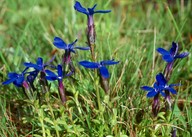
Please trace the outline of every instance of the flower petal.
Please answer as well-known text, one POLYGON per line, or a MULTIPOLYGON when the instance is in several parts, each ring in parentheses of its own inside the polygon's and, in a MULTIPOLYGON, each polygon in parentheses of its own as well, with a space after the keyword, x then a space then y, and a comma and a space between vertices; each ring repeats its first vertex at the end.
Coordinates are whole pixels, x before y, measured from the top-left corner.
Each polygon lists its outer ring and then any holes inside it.
POLYGON ((164 98, 166 95, 162 90, 159 91, 164 98))
POLYGON ((86 50, 90 50, 90 47, 83 47, 75 46, 74 49, 86 50))
POLYGON ((68 51, 71 52, 76 53, 74 49, 72 48, 68 51))
POLYGON ((23 82, 24 80, 24 76, 20 75, 19 78, 16 79, 13 83, 14 85, 18 87, 22 87, 23 82))
POLYGON ((78 11, 87 15, 89 14, 87 10, 83 7, 82 6, 80 3, 81 2, 76 1, 75 6, 74 4, 74 9, 78 11))
POLYGON ((10 79, 9 79, 3 82, 2 81, 2 85, 7 85, 11 83, 17 79, 17 77, 15 77, 10 79))
POLYGON ((105 60, 100 62, 101 65, 111 65, 118 64, 120 62, 118 61, 114 61, 114 59, 112 60, 105 60))
POLYGON ((97 5, 96 3, 92 8, 88 8, 89 14, 90 15, 92 15, 96 13, 108 13, 112 11, 110 10, 100 10, 94 11, 97 5))
POLYGON ((15 81, 12 83, 17 87, 22 87, 22 84, 15 81))
POLYGON ((173 61, 174 59, 170 54, 168 55, 163 55, 163 60, 164 60, 169 63, 173 61))
POLYGON ((68 45, 69 49, 70 48, 77 42, 77 38, 76 40, 68 45))
POLYGON ((163 74, 161 73, 160 73, 156 75, 156 80, 159 86, 161 86, 165 87, 166 83, 167 83, 166 79, 165 79, 163 74))
POLYGON ((109 73, 106 67, 103 66, 99 68, 100 73, 102 77, 107 78, 105 79, 109 78, 109 73))
POLYGON ((172 42, 172 46, 169 52, 170 52, 170 53, 173 58, 176 54, 177 56, 178 48, 178 44, 174 42, 172 42))
POLYGON ((89 15, 93 15, 95 13, 94 10, 96 8, 97 4, 95 4, 92 8, 88 8, 89 15))
POLYGON ((152 87, 146 86, 142 86, 141 89, 147 91, 153 91, 155 89, 152 87))
POLYGON ((29 67, 39 70, 39 71, 43 69, 43 67, 41 66, 36 65, 38 64, 28 63, 25 62, 24 65, 27 67, 29 67))
POLYGON ((96 10, 98 11, 94 11, 94 13, 108 13, 112 11, 110 10, 96 10))
POLYGON ((160 54, 165 55, 169 55, 170 54, 169 51, 166 50, 162 48, 157 48, 157 50, 160 54))
POLYGON ((45 70, 45 73, 48 74, 49 77, 55 77, 57 80, 57 75, 53 72, 49 70, 45 70))
POLYGON ((188 56, 189 54, 189 52, 184 52, 176 56, 174 57, 176 58, 183 58, 188 56))
POLYGON ((9 73, 8 74, 8 78, 11 78, 9 79, 17 77, 19 75, 17 73, 13 72, 9 73))
POLYGON ((98 63, 86 61, 81 61, 78 63, 86 68, 90 68, 94 69, 95 68, 99 68, 99 65, 101 64, 98 63))
POLYGON ((67 48, 67 44, 60 38, 59 37, 55 37, 54 40, 53 44, 58 48, 62 49, 66 49, 67 48))
POLYGON ((96 8, 97 4, 95 4, 92 8, 88 8, 94 10, 96 8))
POLYGON ((58 77, 62 78, 63 77, 62 66, 60 65, 58 65, 58 70, 57 68, 58 73, 58 77))
POLYGON ((157 91, 156 93, 154 89, 153 91, 148 92, 147 95, 148 98, 154 97, 157 93, 157 91))
POLYGON ((182 85, 179 83, 176 84, 170 84, 169 87, 180 86, 182 85))
POLYGON ((45 78, 50 81, 54 81, 57 80, 57 77, 47 76, 45 78))
POLYGON ((40 57, 38 57, 36 63, 38 66, 42 66, 43 64, 43 59, 40 57))
POLYGON ((177 91, 173 88, 170 87, 166 89, 168 90, 173 94, 177 94, 177 91))

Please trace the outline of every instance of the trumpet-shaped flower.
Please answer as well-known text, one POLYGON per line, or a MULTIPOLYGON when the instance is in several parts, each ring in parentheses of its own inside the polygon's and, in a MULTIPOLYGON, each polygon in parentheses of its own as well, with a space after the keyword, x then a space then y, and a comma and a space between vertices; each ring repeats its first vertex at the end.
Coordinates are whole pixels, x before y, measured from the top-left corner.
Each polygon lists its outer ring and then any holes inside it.
POLYGON ((112 11, 110 10, 96 10, 95 12, 95 9, 97 5, 96 3, 92 8, 87 8, 87 9, 83 7, 80 3, 81 2, 76 1, 75 5, 74 6, 75 10, 79 11, 80 12, 87 15, 88 16, 92 15, 96 13, 108 13, 112 11))
POLYGON ((45 70, 45 73, 49 75, 46 76, 46 79, 51 81, 58 80, 62 80, 63 78, 62 66, 60 65, 58 65, 57 68, 57 74, 56 74, 53 72, 49 70, 45 70))
POLYGON ((35 70, 30 72, 26 72, 30 74, 27 76, 27 80, 30 84, 33 89, 35 89, 34 85, 33 84, 34 81, 38 74, 40 73, 40 79, 39 81, 42 88, 43 93, 44 92, 47 92, 47 88, 44 88, 48 86, 48 83, 46 79, 45 78, 45 68, 48 66, 53 67, 55 66, 51 66, 50 63, 54 60, 55 56, 49 61, 50 62, 44 63, 42 58, 40 57, 37 58, 36 64, 29 62, 30 63, 26 62, 24 64, 25 66, 30 68, 34 68, 35 70))
POLYGON ((162 73, 160 73, 156 75, 156 81, 153 86, 153 87, 146 86, 142 86, 141 89, 147 91, 148 91, 147 97, 153 97, 158 94, 160 93, 163 97, 167 97, 166 96, 165 92, 162 92, 166 90, 167 91, 172 92, 170 93, 175 94, 177 93, 175 89, 172 87, 177 86, 181 85, 179 84, 172 84, 168 85, 167 82, 162 73))
POLYGON ((64 49, 66 51, 75 53, 75 50, 73 49, 87 50, 91 49, 88 47, 84 47, 74 46, 77 41, 77 39, 73 42, 69 44, 67 44, 63 41, 65 40, 60 39, 62 38, 56 37, 55 36, 53 44, 58 48, 60 49, 64 49))
POLYGON ((74 46, 77 41, 77 39, 73 42, 69 44, 66 44, 61 38, 57 37, 55 37, 54 40, 53 44, 58 48, 60 49, 64 49, 65 51, 63 62, 67 64, 70 62, 71 62, 71 52, 75 53, 75 49, 85 50, 89 50, 91 48, 87 47, 84 47, 74 46))
POLYGON ((162 56, 163 60, 164 60, 169 63, 173 62, 175 59, 179 58, 183 58, 188 56, 189 54, 189 52, 184 52, 180 54, 178 54, 178 49, 179 47, 177 43, 173 42, 172 41, 172 46, 170 50, 168 51, 162 48, 158 48, 157 50, 161 55, 162 53, 162 56))
POLYGON ((162 59, 166 61, 167 63, 166 67, 165 68, 164 73, 166 80, 169 80, 173 69, 173 65, 175 60, 181 58, 187 57, 189 54, 189 52, 184 52, 180 54, 178 54, 178 49, 179 47, 177 43, 173 42, 172 41, 172 46, 170 50, 168 51, 162 48, 158 48, 157 50, 161 55, 162 53, 162 59))
POLYGON ((30 63, 26 62, 24 64, 25 66, 31 68, 33 68, 38 71, 43 71, 46 66, 48 66, 48 63, 45 63, 44 65, 43 60, 41 57, 38 57, 36 63, 36 64, 29 62, 30 63))
POLYGON ((11 83, 12 83, 16 86, 19 87, 23 87, 23 83, 25 79, 26 70, 29 69, 27 68, 29 67, 25 68, 23 72, 20 74, 14 72, 8 73, 8 78, 10 78, 2 83, 3 85, 7 85, 11 83))
POLYGON ((105 60, 98 63, 96 62, 82 61, 81 61, 78 63, 86 68, 95 69, 99 69, 99 71, 102 77, 107 79, 108 77, 109 79, 109 73, 107 67, 106 69, 106 65, 114 65, 119 63, 119 61, 109 60, 105 60))

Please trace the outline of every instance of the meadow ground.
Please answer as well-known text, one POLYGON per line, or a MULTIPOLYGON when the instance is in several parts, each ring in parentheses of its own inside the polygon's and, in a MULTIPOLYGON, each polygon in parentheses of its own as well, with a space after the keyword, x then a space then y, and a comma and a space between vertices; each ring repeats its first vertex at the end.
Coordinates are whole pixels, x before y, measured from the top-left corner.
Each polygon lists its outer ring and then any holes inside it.
MULTIPOLYGON (((91 55, 89 51, 78 51, 72 55, 73 63, 77 72, 72 76, 63 80, 67 93, 67 101, 63 106, 59 98, 57 88, 57 82, 52 82, 50 91, 46 93, 42 93, 41 87, 37 86, 38 90, 34 93, 35 99, 30 101, 24 94, 22 88, 16 88, 13 84, 7 85, 0 85, 0 137, 35 136, 39 137, 44 136, 109 136, 107 137, 118 136, 122 137, 131 136, 143 137, 154 136, 170 136, 173 129, 177 129, 177 136, 189 137, 192 136, 192 82, 192 61, 191 57, 192 45, 192 0, 187 0, 165 1, 159 2, 147 0, 131 0, 87 1, 79 0, 84 7, 92 7, 96 1, 98 10, 103 9, 112 11, 106 14, 95 14, 94 17, 96 33, 96 43, 95 52, 97 61, 113 59, 121 62, 113 66, 107 67, 110 73, 110 94, 106 95, 99 83, 99 78, 94 71, 85 69, 77 63, 83 60, 91 60, 91 55), (153 99, 145 97, 147 92, 143 91, 140 87, 145 85, 152 86, 158 73, 163 71, 166 65, 161 56, 156 50, 159 47, 169 50, 173 41, 179 43, 179 52, 189 51, 189 57, 175 61, 174 69, 169 83, 181 83, 181 86, 175 88, 177 91, 177 95, 171 95, 172 103, 172 111, 166 111, 164 98, 160 96, 161 106, 158 114, 155 118, 152 113, 152 105, 153 99)), ((87 17, 81 13, 74 10, 75 1, 69 0, 56 0, 52 1, 40 0, 0 0, 0 82, 6 81, 8 72, 22 72, 24 68, 23 62, 35 62, 38 57, 42 57, 46 62, 56 55, 53 65, 59 63, 64 52, 53 45, 53 40, 55 36, 59 36, 69 43, 78 38, 77 45, 87 46, 86 31, 87 17)), ((38 79, 34 82, 38 86, 38 79)))

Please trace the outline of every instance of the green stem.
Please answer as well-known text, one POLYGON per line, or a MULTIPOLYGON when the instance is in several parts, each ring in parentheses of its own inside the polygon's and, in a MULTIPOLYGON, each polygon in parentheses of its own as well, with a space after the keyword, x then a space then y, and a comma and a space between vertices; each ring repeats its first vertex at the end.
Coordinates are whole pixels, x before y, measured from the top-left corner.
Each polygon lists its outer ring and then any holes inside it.
POLYGON ((101 106, 100 99, 100 95, 99 91, 98 80, 96 83, 96 93, 98 106, 100 113, 101 111, 101 106))
POLYGON ((52 107, 51 106, 49 102, 48 96, 47 95, 46 101, 48 106, 51 113, 51 117, 53 118, 54 122, 53 121, 55 129, 57 137, 60 137, 58 129, 56 127, 56 122, 55 118, 52 107))
POLYGON ((41 125, 42 130, 43 134, 42 132, 43 136, 44 137, 46 137, 45 130, 45 128, 43 120, 44 118, 43 111, 44 110, 40 109, 38 114, 39 116, 39 118, 41 125))

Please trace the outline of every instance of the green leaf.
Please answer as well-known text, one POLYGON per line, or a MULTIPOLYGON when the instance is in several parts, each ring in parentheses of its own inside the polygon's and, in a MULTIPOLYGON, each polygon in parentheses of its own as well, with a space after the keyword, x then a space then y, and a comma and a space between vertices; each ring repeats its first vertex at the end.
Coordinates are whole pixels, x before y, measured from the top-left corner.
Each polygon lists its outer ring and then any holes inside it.
POLYGON ((47 116, 44 120, 44 121, 49 123, 53 125, 54 125, 53 121, 49 118, 47 116))

